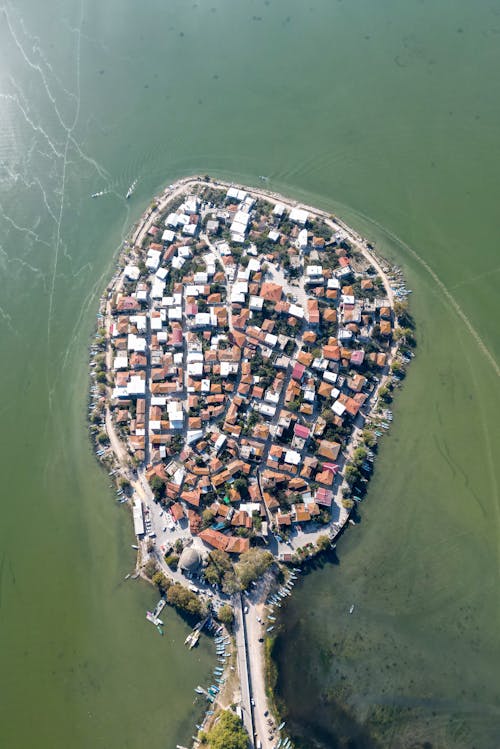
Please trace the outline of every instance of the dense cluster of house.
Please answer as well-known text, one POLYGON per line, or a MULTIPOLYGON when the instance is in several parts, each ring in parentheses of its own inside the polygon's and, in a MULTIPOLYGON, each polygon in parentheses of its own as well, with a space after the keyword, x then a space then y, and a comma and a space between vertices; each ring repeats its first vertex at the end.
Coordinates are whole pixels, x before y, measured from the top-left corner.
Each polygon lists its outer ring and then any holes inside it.
POLYGON ((146 463, 146 478, 157 486, 175 521, 187 517, 191 531, 212 547, 236 554, 248 549, 252 539, 265 538, 271 530, 285 536, 298 524, 328 521, 336 475, 354 423, 362 418, 362 410, 373 389, 372 375, 384 369, 392 333, 392 311, 374 269, 351 249, 346 233, 308 215, 307 211, 260 199, 238 188, 221 191, 208 184, 196 194, 185 195, 165 212, 157 214, 144 243, 125 267, 112 300, 113 321, 109 332, 112 346, 111 401, 114 418, 137 464, 146 463))

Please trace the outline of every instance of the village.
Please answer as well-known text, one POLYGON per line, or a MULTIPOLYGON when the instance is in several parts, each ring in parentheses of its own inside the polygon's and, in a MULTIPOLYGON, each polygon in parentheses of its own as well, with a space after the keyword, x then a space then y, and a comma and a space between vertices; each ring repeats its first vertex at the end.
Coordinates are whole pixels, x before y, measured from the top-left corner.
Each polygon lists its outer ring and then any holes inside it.
MULTIPOLYGON (((393 339, 394 313, 379 273, 352 244, 344 228, 311 215, 305 210, 255 197, 249 191, 206 184, 175 198, 150 224, 140 246, 134 246, 110 300, 108 380, 112 385, 109 401, 114 426, 160 506, 170 514, 168 526, 181 523, 200 548, 216 548, 238 556, 254 545, 270 549, 278 558, 289 562, 300 548, 342 525, 352 506, 352 484, 345 482, 345 465, 350 462, 353 436, 361 431, 381 376, 387 372, 393 339)), ((363 459, 367 475, 371 466, 363 459)))
POLYGON ((257 644, 275 628, 261 604, 266 595, 277 606, 276 592, 251 589, 274 561, 292 566, 332 547, 365 494, 372 469, 378 438, 393 418, 387 406, 412 354, 407 344, 405 287, 384 268, 371 247, 334 217, 289 202, 277 195, 193 177, 171 186, 153 203, 124 249, 100 311, 101 347, 95 363, 91 420, 105 428, 96 438, 98 457, 114 456, 112 475, 120 479, 118 498, 131 504, 142 573, 154 579, 173 605, 181 590, 203 604, 185 598, 180 607, 216 614, 229 600, 233 606, 243 721, 250 737, 270 731, 261 653, 257 644))

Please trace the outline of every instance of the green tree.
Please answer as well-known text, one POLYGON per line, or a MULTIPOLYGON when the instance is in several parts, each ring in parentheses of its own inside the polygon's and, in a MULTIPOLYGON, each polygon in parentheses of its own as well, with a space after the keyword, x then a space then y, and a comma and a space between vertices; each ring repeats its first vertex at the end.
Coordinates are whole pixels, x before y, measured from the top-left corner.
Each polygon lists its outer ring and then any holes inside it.
POLYGON ((217 617, 219 621, 229 626, 233 623, 234 615, 233 610, 231 606, 227 604, 223 604, 219 609, 217 613, 217 617))
POLYGON ((215 549, 208 554, 208 562, 204 572, 205 577, 209 584, 221 584, 223 578, 226 573, 233 570, 233 566, 228 554, 224 551, 215 549))
POLYGON ((247 749, 249 737, 240 720, 235 714, 227 710, 221 713, 219 718, 212 729, 208 734, 210 749, 247 749))
POLYGON ((109 444, 109 438, 106 432, 102 431, 98 433, 97 440, 99 444, 109 444))
POLYGON ((254 548, 241 554, 239 561, 235 565, 235 571, 243 589, 247 589, 251 582, 256 580, 261 577, 268 568, 273 562, 273 557, 271 552, 256 548, 254 548))
POLYGON ((144 572, 149 579, 152 579, 157 570, 157 565, 155 561, 153 560, 149 560, 144 566, 144 572))
POLYGON ((179 560, 179 556, 176 554, 172 554, 165 556, 165 562, 169 568, 173 570, 173 571, 177 570, 179 560))
POLYGON ((208 508, 206 508, 202 513, 202 528, 204 529, 208 527, 213 523, 215 516, 215 512, 208 508))
POLYGON ((192 592, 178 583, 174 583, 169 588, 167 594, 167 599, 170 604, 183 611, 196 616, 201 617, 203 611, 201 603, 198 597, 192 592))
POLYGON ((324 551, 330 547, 331 543, 329 537, 326 535, 320 535, 317 540, 317 545, 319 550, 324 551))
POLYGON ((119 486, 125 493, 129 494, 132 487, 130 482, 127 478, 123 477, 119 479, 119 486))
POLYGON ((348 484, 352 487, 360 477, 360 473, 358 468, 354 465, 350 464, 345 467, 345 479, 348 484))
POLYGON ((387 404, 391 402, 392 400, 392 396, 390 390, 387 386, 382 386, 379 390, 378 394, 381 401, 387 404))
POLYGON ((364 430, 362 434, 362 435, 364 442, 367 446, 367 447, 372 448, 376 445, 376 440, 375 436, 373 432, 369 430, 364 430))
POLYGON ((149 482, 152 491, 156 501, 160 501, 165 496, 166 492, 166 487, 164 482, 158 475, 153 475, 149 482))
POLYGON ((158 570, 151 578, 152 582, 156 585, 162 594, 165 594, 168 590, 171 584, 171 582, 162 572, 158 570))
POLYGON ((222 580, 222 591, 228 595, 231 595, 241 590, 241 585, 234 571, 230 570, 225 573, 222 580))

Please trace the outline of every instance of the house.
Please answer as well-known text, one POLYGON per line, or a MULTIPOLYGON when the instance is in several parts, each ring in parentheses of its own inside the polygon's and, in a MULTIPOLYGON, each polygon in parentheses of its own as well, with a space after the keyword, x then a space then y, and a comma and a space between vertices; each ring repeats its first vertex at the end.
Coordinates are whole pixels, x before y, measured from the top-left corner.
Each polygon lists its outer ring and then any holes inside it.
POLYGON ((294 207, 290 212, 289 217, 292 222, 296 223, 301 226, 305 226, 308 219, 308 215, 307 211, 299 208, 294 207))
POLYGON ((338 456, 340 450, 341 444, 327 440, 321 440, 317 451, 317 455, 332 460, 336 460, 338 456))

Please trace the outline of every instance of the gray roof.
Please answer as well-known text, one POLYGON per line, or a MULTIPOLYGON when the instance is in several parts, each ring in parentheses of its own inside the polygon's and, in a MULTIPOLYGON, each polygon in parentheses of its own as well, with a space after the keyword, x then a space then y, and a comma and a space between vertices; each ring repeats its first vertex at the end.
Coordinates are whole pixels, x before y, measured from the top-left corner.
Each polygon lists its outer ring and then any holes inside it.
POLYGON ((199 553, 193 547, 189 547, 183 549, 179 562, 179 567, 183 570, 193 572, 197 570, 201 563, 201 558, 199 553))

